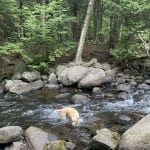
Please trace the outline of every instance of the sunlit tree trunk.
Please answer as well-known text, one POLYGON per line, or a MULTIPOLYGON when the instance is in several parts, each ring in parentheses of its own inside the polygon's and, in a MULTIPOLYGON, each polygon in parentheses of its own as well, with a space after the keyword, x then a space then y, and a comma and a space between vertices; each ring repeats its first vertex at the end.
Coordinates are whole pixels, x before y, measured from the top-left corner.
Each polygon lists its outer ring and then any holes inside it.
POLYGON ((90 20, 93 10, 95 0, 90 0, 88 6, 85 18, 82 29, 80 38, 78 46, 76 55, 75 60, 76 63, 78 63, 82 62, 82 55, 85 41, 86 35, 88 28, 88 27, 90 20))

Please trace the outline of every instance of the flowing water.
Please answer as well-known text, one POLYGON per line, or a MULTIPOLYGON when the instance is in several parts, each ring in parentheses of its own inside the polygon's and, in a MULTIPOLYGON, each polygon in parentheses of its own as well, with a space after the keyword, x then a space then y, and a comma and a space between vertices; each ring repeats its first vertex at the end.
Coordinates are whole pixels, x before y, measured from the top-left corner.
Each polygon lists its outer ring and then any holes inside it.
POLYGON ((73 88, 64 88, 57 90, 50 90, 46 89, 34 91, 11 100, 6 101, 14 104, 9 107, 0 107, 0 127, 11 125, 17 125, 21 126, 25 129, 30 126, 34 126, 42 128, 46 130, 51 130, 59 136, 67 141, 71 141, 78 145, 78 150, 88 147, 92 136, 93 136, 93 126, 98 128, 103 127, 107 127, 122 133, 134 123, 142 116, 150 113, 150 90, 133 90, 133 92, 128 95, 128 99, 122 100, 117 99, 115 95, 115 91, 107 89, 103 91, 103 93, 98 95, 94 95, 89 91, 79 91, 73 88), (71 106, 77 109, 80 115, 80 119, 77 127, 73 128, 70 123, 62 122, 54 110, 65 106, 71 106), (78 104, 72 104, 70 100, 72 95, 77 93, 87 95, 92 101, 84 105, 78 104))

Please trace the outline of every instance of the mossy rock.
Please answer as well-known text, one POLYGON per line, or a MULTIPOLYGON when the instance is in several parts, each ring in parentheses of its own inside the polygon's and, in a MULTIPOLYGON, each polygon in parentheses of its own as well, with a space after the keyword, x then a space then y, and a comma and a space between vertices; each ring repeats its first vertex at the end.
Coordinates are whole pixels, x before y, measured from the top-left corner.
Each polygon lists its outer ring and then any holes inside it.
POLYGON ((51 141, 45 144, 44 149, 42 150, 66 150, 65 145, 65 141, 61 140, 57 140, 59 141, 51 141))

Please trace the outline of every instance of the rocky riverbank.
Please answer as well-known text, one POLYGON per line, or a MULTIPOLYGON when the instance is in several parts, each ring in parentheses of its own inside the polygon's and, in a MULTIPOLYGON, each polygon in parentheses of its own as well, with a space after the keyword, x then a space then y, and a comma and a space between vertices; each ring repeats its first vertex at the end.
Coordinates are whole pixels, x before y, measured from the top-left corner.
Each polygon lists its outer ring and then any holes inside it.
MULTIPOLYGON (((42 129, 35 127, 30 127, 24 131, 21 127, 17 126, 9 126, 1 128, 0 129, 0 145, 1 149, 8 150, 33 150, 31 149, 38 150, 75 150, 77 145, 73 143, 69 141, 69 142, 59 138, 58 136, 51 132, 47 132, 42 129)), ((150 125, 149 127, 150 119, 150 115, 148 115, 142 119, 130 128, 122 135, 121 136, 121 140, 119 134, 115 132, 113 132, 106 128, 104 128, 100 130, 96 130, 95 136, 91 137, 91 145, 88 145, 90 146, 86 148, 86 150, 90 149, 91 150, 126 150, 132 149, 133 150, 149 150, 150 148, 150 142, 149 144, 150 138, 150 125)))
MULTIPOLYGON (((20 99, 27 93, 40 89, 47 89, 50 91, 58 89, 63 89, 64 86, 75 87, 78 89, 74 95, 72 95, 69 93, 61 93, 55 96, 55 98, 60 100, 62 104, 65 99, 70 98, 70 103, 73 104, 78 105, 83 107, 83 111, 85 111, 84 106, 93 103, 93 98, 89 96, 81 94, 79 91, 82 90, 87 90, 92 93, 92 97, 96 98, 101 95, 100 99, 108 97, 119 100, 123 103, 130 98, 130 94, 134 92, 137 93, 134 95, 137 102, 139 97, 136 98, 137 95, 149 94, 150 88, 149 67, 145 66, 145 74, 131 74, 130 70, 123 70, 107 63, 102 64, 98 63, 96 59, 92 59, 89 63, 85 63, 78 65, 71 63, 65 65, 61 65, 50 69, 49 75, 41 75, 38 71, 18 73, 11 78, 13 79, 5 80, 1 86, 0 91, 3 97, 0 101, 0 108, 10 107, 16 105, 12 100, 17 97, 20 99), (108 87, 108 91, 114 91, 111 93, 103 93, 103 89, 108 87)), ((19 149, 28 150, 32 149, 39 150, 50 150, 57 150, 57 149, 61 150, 59 146, 63 149, 71 150, 72 149, 79 150, 78 145, 74 141, 63 138, 56 134, 41 128, 34 127, 30 127, 24 130, 20 127, 8 126, 0 129, 0 145, 2 149, 9 150, 21 150, 19 149)), ((141 150, 142 146, 146 150, 150 150, 149 139, 149 129, 148 125, 150 122, 150 116, 148 115, 141 120, 123 134, 119 132, 113 131, 112 128, 105 127, 107 126, 102 126, 92 132, 86 141, 85 139, 81 140, 85 145, 84 150, 113 150, 117 149, 122 150, 126 150, 130 149, 137 150, 141 150), (132 137, 129 137, 131 133, 132 137)), ((76 134, 80 133, 79 127, 72 129, 76 134)), ((131 120, 125 116, 126 117, 122 120, 131 120)), ((150 100, 147 95, 146 100, 148 101, 150 100)), ((96 124, 92 124, 92 126, 97 126, 97 122, 96 124)), ((31 115, 33 113, 30 111, 31 115)), ((93 117, 91 120, 95 118, 93 117)))

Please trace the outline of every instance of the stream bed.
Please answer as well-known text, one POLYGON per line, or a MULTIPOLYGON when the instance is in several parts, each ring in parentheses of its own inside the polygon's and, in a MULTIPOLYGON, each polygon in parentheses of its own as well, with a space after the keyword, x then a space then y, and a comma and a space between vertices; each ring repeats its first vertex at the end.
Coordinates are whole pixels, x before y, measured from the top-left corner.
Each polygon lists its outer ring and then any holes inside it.
MULTIPOLYGON (((91 91, 86 91, 78 90, 74 88, 63 88, 56 90, 51 90, 47 89, 37 90, 6 101, 13 104, 8 107, 0 107, 0 127, 12 125, 17 125, 22 127, 25 129, 30 126, 34 126, 42 128, 45 130, 54 132, 56 134, 62 139, 73 142, 77 145, 77 150, 82 150, 90 147, 90 142, 96 130, 106 127, 121 134, 131 126, 145 115, 150 113, 150 91, 148 90, 133 89, 131 93, 128 95, 128 99, 124 100, 120 100, 115 97, 115 91, 112 89, 103 89, 102 94, 93 95, 91 91), (71 123, 65 123, 55 116, 54 110, 61 108, 66 106, 71 106, 77 109, 80 115, 80 119, 77 127, 72 127, 71 123), (82 104, 72 104, 70 100, 72 96, 77 93, 84 95, 91 99, 90 103, 82 104)), ((0 99, 3 99, 3 95, 1 95, 0 99)))

